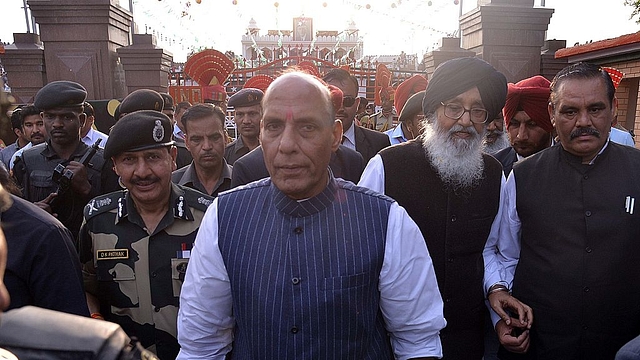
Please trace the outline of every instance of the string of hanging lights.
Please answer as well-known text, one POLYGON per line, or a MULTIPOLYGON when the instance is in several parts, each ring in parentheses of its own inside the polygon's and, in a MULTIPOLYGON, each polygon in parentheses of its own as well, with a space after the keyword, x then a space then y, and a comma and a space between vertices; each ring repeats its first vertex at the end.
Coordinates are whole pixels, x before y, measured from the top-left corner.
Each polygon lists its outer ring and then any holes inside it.
MULTIPOLYGON (((289 14, 292 8, 306 8, 317 19, 323 19, 318 14, 324 11, 335 12, 346 17, 350 11, 353 17, 361 19, 359 32, 360 38, 374 38, 378 44, 398 45, 388 36, 394 36, 388 32, 384 34, 378 29, 372 28, 370 19, 384 19, 384 22, 396 24, 403 28, 402 33, 420 34, 422 47, 435 45, 440 37, 453 35, 457 29, 445 24, 441 25, 431 19, 450 18, 452 6, 461 6, 461 0, 395 0, 384 2, 361 0, 328 0, 301 4, 292 0, 279 0, 272 3, 274 11, 271 16, 275 15, 276 30, 280 31, 280 12, 284 9, 289 14), (445 9, 448 15, 444 14, 445 9)), ((158 0, 166 10, 158 14, 159 6, 149 6, 149 2, 142 0, 134 0, 142 8, 146 7, 149 20, 145 28, 151 33, 152 31, 170 44, 179 44, 183 48, 192 49, 206 47, 229 48, 228 34, 236 29, 248 30, 237 25, 248 23, 251 11, 256 8, 256 0, 228 0, 227 5, 218 0, 214 3, 210 0, 158 0), (227 24, 234 23, 233 27, 227 27, 205 32, 191 29, 197 27, 191 25, 205 21, 209 8, 214 5, 218 9, 227 9, 220 13, 227 18, 227 24), (176 12, 181 20, 174 27, 176 12), (174 19, 165 16, 173 14, 174 19), (226 45, 220 45, 224 40, 226 45)), ((342 37, 337 37, 334 50, 339 49, 342 37)), ((316 40, 312 34, 310 40, 316 40)), ((348 52, 352 49, 344 48, 348 52)), ((256 50, 260 56, 260 51, 256 50)))

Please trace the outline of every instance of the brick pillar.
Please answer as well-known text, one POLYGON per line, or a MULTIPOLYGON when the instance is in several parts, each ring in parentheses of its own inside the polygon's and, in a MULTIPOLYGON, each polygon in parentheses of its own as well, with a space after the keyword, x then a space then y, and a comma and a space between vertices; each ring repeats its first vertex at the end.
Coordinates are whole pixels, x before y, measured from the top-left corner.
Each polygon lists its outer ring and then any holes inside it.
POLYGON ((472 51, 466 50, 460 48, 460 38, 442 38, 441 45, 438 49, 428 53, 423 58, 425 61, 427 75, 427 79, 430 79, 436 68, 442 63, 451 59, 463 57, 475 57, 476 54, 472 51))
POLYGON ((556 51, 563 48, 566 48, 566 40, 548 40, 544 42, 541 54, 541 59, 540 74, 542 75, 550 81, 551 81, 556 74, 561 70, 568 65, 568 58, 564 58, 556 59, 555 56, 556 51))
POLYGON ((116 49, 125 71, 126 85, 128 93, 138 89, 145 88, 155 90, 159 92, 168 92, 169 82, 169 74, 172 61, 172 54, 163 49, 156 46, 156 41, 154 36, 149 34, 133 34, 133 45, 128 46, 116 49))
POLYGON ((490 63, 507 77, 509 82, 515 82, 540 73, 541 49, 544 43, 546 30, 554 10, 549 8, 533 8, 534 0, 478 0, 478 7, 463 15, 460 19, 462 38, 462 48, 474 51, 481 58, 490 63))
POLYGON ((5 47, 5 53, 0 55, 3 64, 8 75, 8 80, 12 90, 12 94, 17 104, 29 103, 33 102, 33 98, 39 89, 46 84, 46 79, 45 60, 43 47, 38 35, 31 33, 14 33, 14 43, 5 47))
POLYGON ((129 35, 132 17, 130 12, 120 7, 118 0, 27 0, 35 21, 39 24, 41 38, 44 43, 47 82, 58 80, 69 80, 81 83, 88 90, 88 99, 110 99, 124 96, 126 91, 116 49, 120 47, 129 45, 129 35))

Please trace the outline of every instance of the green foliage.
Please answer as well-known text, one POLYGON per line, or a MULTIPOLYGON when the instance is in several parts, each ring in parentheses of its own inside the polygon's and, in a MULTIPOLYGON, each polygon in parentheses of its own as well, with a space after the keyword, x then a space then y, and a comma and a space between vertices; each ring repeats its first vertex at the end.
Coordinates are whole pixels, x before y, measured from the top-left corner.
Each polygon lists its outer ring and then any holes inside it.
MULTIPOLYGON (((633 10, 631 14, 630 19, 631 19, 639 15, 640 15, 640 0, 624 0, 625 5, 633 7, 633 10)), ((640 18, 635 21, 640 24, 640 18)))

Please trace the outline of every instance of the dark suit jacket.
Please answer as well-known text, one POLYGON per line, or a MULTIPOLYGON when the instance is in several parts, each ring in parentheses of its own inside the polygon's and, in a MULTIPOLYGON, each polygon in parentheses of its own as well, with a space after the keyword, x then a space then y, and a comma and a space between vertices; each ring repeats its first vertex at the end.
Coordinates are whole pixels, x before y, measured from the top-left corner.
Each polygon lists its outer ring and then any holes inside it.
MULTIPOLYGON (((231 185, 232 188, 242 185, 270 176, 264 162, 263 152, 261 146, 258 147, 240 158, 234 163, 233 167, 231 185)), ((348 148, 341 144, 337 151, 332 154, 329 165, 335 177, 344 179, 352 182, 357 183, 364 169, 365 164, 362 157, 358 152, 348 148)))
POLYGON ((191 154, 187 148, 184 140, 179 138, 174 138, 175 144, 177 150, 177 154, 176 161, 177 169, 179 169, 190 164, 193 159, 191 154))
POLYGON ((513 147, 509 146, 509 147, 503 149, 491 155, 495 158, 502 164, 503 170, 505 177, 508 177, 512 169, 513 165, 517 160, 517 155, 513 147))
POLYGON ((354 124, 355 128, 354 128, 356 147, 356 151, 360 153, 362 156, 366 165, 372 157, 376 155, 381 149, 390 146, 390 141, 388 136, 384 133, 365 128, 354 124))

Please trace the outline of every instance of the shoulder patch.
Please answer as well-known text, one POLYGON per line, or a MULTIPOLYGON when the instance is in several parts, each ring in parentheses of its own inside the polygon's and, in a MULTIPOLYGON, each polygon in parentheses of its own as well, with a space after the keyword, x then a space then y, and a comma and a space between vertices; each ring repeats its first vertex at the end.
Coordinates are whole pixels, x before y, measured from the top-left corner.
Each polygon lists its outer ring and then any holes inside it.
POLYGON ((119 198, 124 198, 124 191, 118 191, 99 196, 92 199, 88 202, 84 209, 84 216, 86 220, 87 220, 95 216, 113 209, 117 208, 119 198))
POLYGON ((212 204, 214 198, 210 196, 193 189, 183 186, 178 185, 184 192, 184 196, 188 206, 199 210, 204 211, 212 204))

